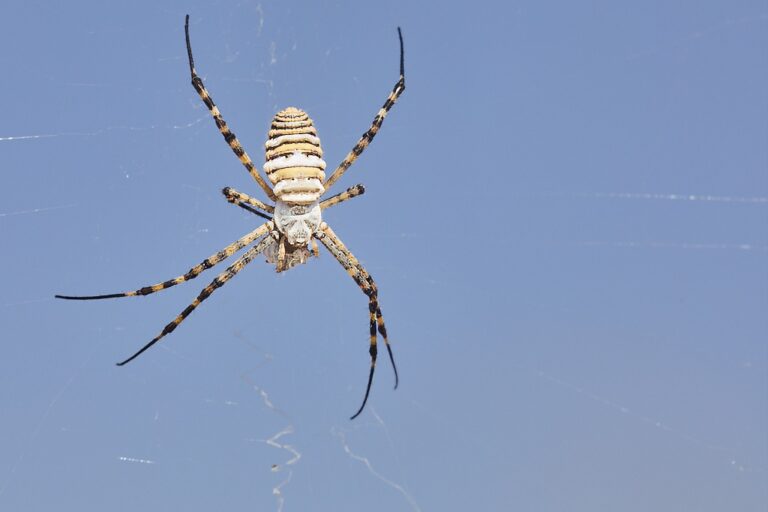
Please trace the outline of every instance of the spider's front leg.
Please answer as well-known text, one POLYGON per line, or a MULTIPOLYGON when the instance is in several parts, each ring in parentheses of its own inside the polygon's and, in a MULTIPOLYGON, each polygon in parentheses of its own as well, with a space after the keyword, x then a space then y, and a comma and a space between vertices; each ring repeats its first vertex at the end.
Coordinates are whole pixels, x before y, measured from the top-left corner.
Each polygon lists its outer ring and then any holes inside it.
POLYGON ((269 221, 262 226, 268 234, 264 237, 254 246, 249 249, 230 266, 216 277, 213 281, 200 292, 196 299, 191 302, 175 319, 166 325, 160 333, 138 351, 128 358, 116 364, 119 366, 123 366, 140 355, 164 337, 172 332, 204 301, 217 289, 221 287, 239 272, 258 255, 270 247, 275 241, 278 235, 273 222, 269 221))
POLYGON ((369 376, 363 401, 359 409, 350 419, 354 419, 361 413, 365 406, 370 392, 377 359, 377 331, 383 337, 395 375, 395 390, 400 382, 392 351, 388 340, 386 328, 378 301, 378 291, 373 279, 327 224, 322 222, 319 229, 314 235, 333 255, 355 281, 369 299, 369 312, 370 346, 369 350, 371 361, 369 376))
POLYGON ((266 223, 247 234, 218 252, 210 256, 197 265, 193 267, 184 274, 169 280, 130 291, 117 293, 98 295, 85 296, 55 295, 55 298, 71 300, 94 300, 147 295, 161 291, 195 278, 204 271, 218 264, 252 243, 269 232, 274 227, 266 223))

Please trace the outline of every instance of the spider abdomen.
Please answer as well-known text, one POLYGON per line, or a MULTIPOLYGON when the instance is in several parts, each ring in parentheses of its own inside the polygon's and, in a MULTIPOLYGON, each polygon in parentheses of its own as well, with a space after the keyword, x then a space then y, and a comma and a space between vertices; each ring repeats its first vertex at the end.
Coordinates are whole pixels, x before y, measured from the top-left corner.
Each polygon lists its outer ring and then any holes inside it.
POLYGON ((263 168, 274 187, 274 194, 282 201, 289 204, 307 205, 316 201, 325 190, 323 184, 325 177, 325 164, 319 138, 312 121, 305 112, 294 107, 289 107, 275 114, 265 145, 266 151, 266 162, 263 168))

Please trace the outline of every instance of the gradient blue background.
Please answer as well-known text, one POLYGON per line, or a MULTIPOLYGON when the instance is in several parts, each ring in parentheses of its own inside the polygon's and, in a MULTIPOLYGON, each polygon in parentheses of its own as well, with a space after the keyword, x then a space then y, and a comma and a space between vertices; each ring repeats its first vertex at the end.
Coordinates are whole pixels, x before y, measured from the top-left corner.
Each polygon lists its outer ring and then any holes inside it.
POLYGON ((768 7, 764 1, 602 2, 154 2, 11 2, 1 16, 0 217, 2 296, 0 303, 0 510, 298 510, 764 511, 768 502, 768 314, 768 7), (145 343, 194 298, 215 272, 152 297, 83 303, 53 300, 53 293, 87 294, 123 291, 174 277, 256 226, 260 220, 224 202, 219 190, 226 185, 259 195, 190 86, 182 31, 189 12, 197 67, 229 124, 258 163, 271 116, 289 104, 305 108, 316 121, 329 165, 337 164, 365 129, 397 79, 397 25, 404 29, 408 88, 375 141, 335 190, 363 181, 367 195, 327 212, 326 219, 376 278, 403 381, 396 393, 386 359, 380 365, 367 411, 354 423, 347 420, 360 403, 368 370, 366 299, 329 254, 281 276, 259 259, 219 291, 166 340, 126 367, 113 366, 145 343))

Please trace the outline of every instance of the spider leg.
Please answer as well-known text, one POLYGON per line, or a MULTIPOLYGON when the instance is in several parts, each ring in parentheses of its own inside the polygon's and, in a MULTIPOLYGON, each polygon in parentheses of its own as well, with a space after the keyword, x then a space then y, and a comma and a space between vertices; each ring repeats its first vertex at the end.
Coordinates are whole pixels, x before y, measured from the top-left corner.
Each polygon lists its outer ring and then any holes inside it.
POLYGON ((285 242, 285 236, 280 236, 278 243, 278 250, 276 267, 276 271, 279 273, 285 270, 286 251, 285 242))
POLYGON ((268 213, 274 213, 274 207, 238 191, 230 187, 225 187, 222 191, 227 201, 268 220, 272 218, 268 213))
POLYGON ((206 89, 202 80, 197 74, 195 70, 189 34, 189 15, 186 15, 185 26, 186 43, 191 76, 191 83, 212 115, 216 124, 227 143, 253 178, 261 187, 270 199, 275 200, 276 197, 272 190, 260 175, 249 156, 245 151, 234 133, 232 133, 213 100, 206 89))
POLYGON ((150 286, 146 286, 136 290, 118 293, 92 296, 79 296, 55 295, 55 298, 74 300, 87 300, 104 299, 147 295, 164 290, 171 287, 195 278, 204 271, 214 266, 248 245, 274 228, 275 227, 268 222, 204 260, 199 264, 193 267, 184 274, 175 278, 156 284, 150 286))
POLYGON ((349 188, 345 191, 320 202, 321 209, 326 209, 336 205, 345 201, 363 194, 366 190, 362 184, 358 184, 349 188))
POLYGON ((395 375, 395 390, 400 382, 392 351, 388 339, 384 321, 378 301, 378 293, 377 288, 372 278, 359 262, 324 221, 315 235, 326 247, 346 270, 369 299, 369 335, 371 363, 369 376, 363 401, 359 409, 350 419, 354 419, 361 413, 365 406, 370 392, 377 358, 377 330, 384 340, 395 375))
POLYGON ((375 116, 371 126, 362 136, 354 147, 334 171, 324 184, 325 189, 328 190, 346 171, 360 155, 371 142, 380 128, 387 114, 405 89, 404 68, 404 51, 402 35, 398 26, 398 33, 400 44, 400 77, 382 107, 375 116))
MULTIPOLYGON (((168 323, 158 335, 129 358, 116 364, 119 366, 125 365, 137 357, 168 334, 174 331, 195 309, 217 289, 222 286, 233 277, 249 263, 260 253, 276 240, 271 234, 264 238, 256 245, 252 247, 247 251, 223 272, 218 275, 211 283, 202 290, 195 300, 180 313, 172 322, 168 323)), ((273 224, 269 222, 264 225, 273 224)))
POLYGON ((236 202, 232 203, 247 211, 258 216, 271 221, 272 217, 270 215, 263 213, 247 204, 240 202, 236 202))

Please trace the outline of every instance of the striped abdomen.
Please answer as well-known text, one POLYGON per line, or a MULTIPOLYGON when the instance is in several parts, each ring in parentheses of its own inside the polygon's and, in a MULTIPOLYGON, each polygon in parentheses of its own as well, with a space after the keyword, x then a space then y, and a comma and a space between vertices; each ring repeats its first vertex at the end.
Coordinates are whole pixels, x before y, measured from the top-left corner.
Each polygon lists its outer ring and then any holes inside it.
POLYGON ((324 170, 326 165, 322 158, 322 151, 317 133, 312 121, 304 111, 293 107, 289 107, 275 114, 266 144, 266 160, 264 170, 274 187, 274 192, 278 199, 290 204, 310 204, 317 200, 324 191, 323 182, 325 178, 324 170))

